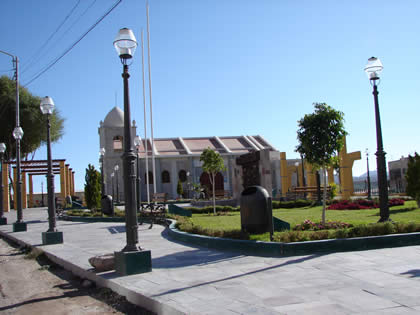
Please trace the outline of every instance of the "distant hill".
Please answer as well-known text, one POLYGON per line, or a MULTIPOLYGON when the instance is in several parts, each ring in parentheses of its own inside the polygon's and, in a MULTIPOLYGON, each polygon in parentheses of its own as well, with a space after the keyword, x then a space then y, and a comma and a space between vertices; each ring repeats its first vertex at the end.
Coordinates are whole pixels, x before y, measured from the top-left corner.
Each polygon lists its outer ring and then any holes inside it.
MULTIPOLYGON (((363 181, 367 179, 367 173, 365 173, 361 175, 357 177, 358 176, 354 176, 353 178, 353 181, 363 181)), ((377 171, 375 170, 371 170, 373 171, 369 171, 370 179, 372 181, 377 181, 377 171)))

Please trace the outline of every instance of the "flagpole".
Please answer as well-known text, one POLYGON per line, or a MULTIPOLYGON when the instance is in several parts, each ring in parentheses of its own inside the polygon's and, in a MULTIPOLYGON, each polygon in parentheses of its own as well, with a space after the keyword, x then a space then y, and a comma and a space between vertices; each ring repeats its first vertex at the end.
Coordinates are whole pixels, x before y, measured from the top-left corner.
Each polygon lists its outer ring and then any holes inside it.
POLYGON ((149 205, 150 201, 149 182, 149 178, 148 157, 148 152, 147 125, 147 119, 146 106, 145 85, 145 81, 144 60, 144 43, 143 28, 141 31, 141 38, 142 60, 142 74, 143 96, 144 118, 144 138, 145 156, 146 180, 147 202, 149 205))
POLYGON ((153 180, 153 190, 155 194, 156 192, 156 184, 155 163, 155 148, 154 144, 153 127, 153 120, 152 99, 152 93, 151 72, 151 65, 150 44, 150 40, 149 19, 149 5, 147 1, 146 5, 147 23, 147 28, 148 50, 148 64, 149 72, 148 70, 149 80, 149 88, 150 110, 150 114, 151 134, 152 158, 153 180))

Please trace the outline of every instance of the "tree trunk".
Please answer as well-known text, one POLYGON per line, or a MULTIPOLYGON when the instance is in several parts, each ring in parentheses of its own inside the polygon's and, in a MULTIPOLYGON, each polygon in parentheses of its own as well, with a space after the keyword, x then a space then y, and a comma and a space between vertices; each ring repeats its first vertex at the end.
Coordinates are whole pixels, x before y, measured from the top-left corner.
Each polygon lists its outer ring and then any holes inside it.
POLYGON ((316 177, 317 193, 317 205, 321 205, 321 190, 320 185, 321 187, 320 181, 320 177, 319 170, 317 170, 316 173, 316 177))
POLYGON ((322 224, 325 225, 326 209, 326 204, 327 188, 326 171, 326 167, 323 167, 323 186, 324 184, 323 193, 323 203, 322 220, 322 224))
POLYGON ((215 196, 215 175, 216 174, 212 173, 212 182, 213 198, 213 205, 214 213, 216 216, 216 211, 215 196))

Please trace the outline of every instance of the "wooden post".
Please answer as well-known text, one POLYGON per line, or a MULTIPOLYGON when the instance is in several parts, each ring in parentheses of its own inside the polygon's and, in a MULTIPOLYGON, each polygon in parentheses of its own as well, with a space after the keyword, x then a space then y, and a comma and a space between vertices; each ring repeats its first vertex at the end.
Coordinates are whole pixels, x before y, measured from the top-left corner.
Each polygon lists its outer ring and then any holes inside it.
POLYGON ((9 187, 8 183, 9 179, 9 164, 5 163, 3 163, 2 167, 3 173, 2 171, 3 179, 2 177, 3 187, 3 208, 4 212, 9 212, 10 210, 10 204, 9 187))
POLYGON ((286 153, 284 152, 280 152, 280 164, 281 184, 281 195, 282 197, 286 197, 286 193, 288 190, 288 174, 286 157, 286 153))
POLYGON ((22 182, 22 209, 26 209, 28 207, 27 202, 27 192, 26 177, 26 172, 24 171, 21 172, 22 182))
POLYGON ((29 201, 28 206, 29 208, 33 208, 34 207, 33 194, 33 176, 31 173, 28 177, 29 181, 29 201))
POLYGON ((60 161, 60 192, 61 196, 65 201, 66 193, 66 188, 67 182, 66 184, 65 167, 65 161, 60 161))
POLYGON ((13 209, 17 210, 17 200, 16 196, 17 196, 16 192, 17 182, 17 168, 15 167, 13 167, 13 209))

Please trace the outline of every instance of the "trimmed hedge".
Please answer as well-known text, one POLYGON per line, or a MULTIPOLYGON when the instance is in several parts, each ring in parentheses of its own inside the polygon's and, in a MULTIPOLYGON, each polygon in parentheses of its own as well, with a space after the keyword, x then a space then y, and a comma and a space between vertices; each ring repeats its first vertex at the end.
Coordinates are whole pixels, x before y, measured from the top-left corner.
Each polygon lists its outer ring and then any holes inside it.
MULTIPOLYGON (((288 208, 286 209, 295 208, 299 208, 312 206, 313 202, 310 200, 299 199, 295 201, 272 201, 272 209, 288 208)), ((213 214, 213 206, 207 206, 205 207, 185 207, 189 210, 194 214, 213 214)), ((216 212, 234 212, 241 211, 239 207, 226 206, 222 206, 218 205, 216 208, 216 212)))
POLYGON ((405 233, 420 232, 420 223, 397 223, 387 222, 385 223, 379 223, 358 225, 350 228, 345 228, 333 230, 307 231, 294 231, 278 233, 274 233, 274 242, 299 242, 316 240, 350 238, 360 237, 377 236, 393 234, 405 233))
MULTIPOLYGON (((213 212, 213 206, 208 206, 204 207, 186 207, 184 208, 189 210, 194 214, 212 214, 213 212)), ((235 212, 240 211, 240 207, 224 206, 217 205, 216 208, 216 212, 235 212)))
POLYGON ((310 200, 303 199, 299 199, 295 201, 272 201, 272 205, 273 209, 286 208, 294 208, 309 207, 314 205, 314 202, 310 200))

